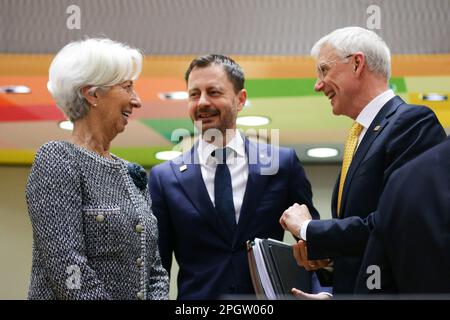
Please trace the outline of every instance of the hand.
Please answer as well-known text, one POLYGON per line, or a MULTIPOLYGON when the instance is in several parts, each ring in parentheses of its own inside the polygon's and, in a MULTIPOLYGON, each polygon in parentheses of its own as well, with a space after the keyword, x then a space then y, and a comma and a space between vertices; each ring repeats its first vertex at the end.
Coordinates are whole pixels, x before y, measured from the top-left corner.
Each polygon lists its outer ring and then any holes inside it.
POLYGON ((300 205, 296 202, 294 205, 285 210, 281 217, 279 221, 284 230, 288 230, 293 236, 298 237, 300 229, 303 223, 307 220, 313 220, 306 205, 300 205))
POLYGON ((295 258, 298 265, 304 267, 306 270, 311 271, 317 270, 323 268, 327 266, 331 263, 331 259, 313 260, 308 260, 307 250, 307 246, 305 241, 301 240, 299 240, 297 244, 292 245, 293 250, 293 254, 295 258))
POLYGON ((291 292, 296 298, 308 300, 328 300, 332 298, 332 296, 328 294, 324 293, 312 294, 306 293, 302 291, 295 288, 292 288, 291 292))

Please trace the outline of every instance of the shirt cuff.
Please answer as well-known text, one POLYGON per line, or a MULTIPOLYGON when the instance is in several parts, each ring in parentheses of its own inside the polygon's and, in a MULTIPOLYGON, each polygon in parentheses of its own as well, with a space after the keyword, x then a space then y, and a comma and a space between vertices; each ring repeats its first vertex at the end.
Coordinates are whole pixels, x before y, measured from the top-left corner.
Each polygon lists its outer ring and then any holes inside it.
POLYGON ((333 294, 329 292, 320 292, 317 294, 323 294, 327 295, 331 298, 333 298, 333 294))
POLYGON ((300 231, 299 238, 305 241, 307 241, 306 235, 307 233, 307 227, 309 223, 312 220, 306 220, 306 222, 305 220, 301 226, 300 231))

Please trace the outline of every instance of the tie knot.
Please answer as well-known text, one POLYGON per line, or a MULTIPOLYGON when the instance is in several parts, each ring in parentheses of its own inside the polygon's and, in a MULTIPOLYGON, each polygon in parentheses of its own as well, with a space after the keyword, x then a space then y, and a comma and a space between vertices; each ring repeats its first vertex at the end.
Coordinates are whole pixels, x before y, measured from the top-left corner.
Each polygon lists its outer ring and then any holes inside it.
POLYGON ((358 137, 363 129, 364 127, 362 125, 355 121, 350 129, 349 135, 358 137))
POLYGON ((231 151, 231 149, 227 147, 223 148, 219 148, 215 150, 210 155, 217 159, 218 163, 221 164, 226 163, 226 160, 231 151))

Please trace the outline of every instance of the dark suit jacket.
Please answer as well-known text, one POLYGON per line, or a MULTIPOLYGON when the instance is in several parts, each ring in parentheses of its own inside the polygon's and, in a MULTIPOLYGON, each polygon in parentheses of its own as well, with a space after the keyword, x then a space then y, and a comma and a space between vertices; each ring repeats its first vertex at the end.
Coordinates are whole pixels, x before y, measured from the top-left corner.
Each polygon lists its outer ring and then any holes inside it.
POLYGON ((178 276, 178 299, 217 299, 224 295, 243 294, 254 294, 249 271, 246 248, 246 241, 256 237, 282 240, 284 232, 278 221, 284 210, 295 202, 311 205, 313 216, 318 219, 318 212, 313 208, 311 186, 297 157, 294 150, 249 142, 246 138, 245 143, 247 157, 252 159, 256 155, 257 161, 249 161, 249 175, 237 229, 234 235, 223 223, 210 199, 202 177, 200 165, 193 162, 198 156, 195 147, 175 160, 158 165, 151 170, 149 184, 153 212, 158 219, 159 235, 159 245, 163 266, 170 272, 173 251, 180 268, 178 276), (279 167, 277 172, 271 175, 264 175, 260 169, 270 167, 263 165, 271 160, 272 165, 276 163, 278 154, 279 167), (188 166, 185 171, 179 169, 184 165, 188 166))
MULTIPOLYGON (((372 122, 358 148, 351 163, 346 178, 342 196, 340 215, 339 219, 313 221, 308 225, 307 232, 308 255, 310 259, 334 258, 333 293, 353 293, 362 258, 373 223, 371 213, 377 209, 380 196, 387 180, 393 171, 431 147, 442 141, 446 136, 444 131, 433 112, 427 107, 406 104, 400 97, 396 96, 386 103, 372 122)), ((332 199, 332 218, 337 218, 336 212, 339 177, 338 176, 332 199)))
POLYGON ((355 290, 359 293, 375 292, 412 294, 423 293, 450 293, 450 137, 444 142, 429 150, 394 173, 391 177, 380 200, 380 204, 377 212, 374 216, 375 227, 370 236, 355 290), (366 283, 368 278, 373 272, 367 273, 367 268, 370 264, 380 266, 381 286, 380 290, 368 290, 366 283))

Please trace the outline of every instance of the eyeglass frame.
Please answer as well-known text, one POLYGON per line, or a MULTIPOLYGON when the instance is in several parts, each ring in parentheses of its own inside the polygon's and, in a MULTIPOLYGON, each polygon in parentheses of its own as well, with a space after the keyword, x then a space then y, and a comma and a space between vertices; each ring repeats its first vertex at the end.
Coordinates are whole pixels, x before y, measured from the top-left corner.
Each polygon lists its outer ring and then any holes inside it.
POLYGON ((321 63, 316 69, 317 75, 319 80, 323 80, 326 76, 328 72, 334 65, 331 65, 331 64, 340 60, 344 60, 349 58, 355 55, 355 53, 351 54, 350 54, 342 58, 339 58, 321 63), (325 72, 322 68, 323 66, 327 66, 329 67, 327 71, 326 69, 325 72))

